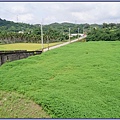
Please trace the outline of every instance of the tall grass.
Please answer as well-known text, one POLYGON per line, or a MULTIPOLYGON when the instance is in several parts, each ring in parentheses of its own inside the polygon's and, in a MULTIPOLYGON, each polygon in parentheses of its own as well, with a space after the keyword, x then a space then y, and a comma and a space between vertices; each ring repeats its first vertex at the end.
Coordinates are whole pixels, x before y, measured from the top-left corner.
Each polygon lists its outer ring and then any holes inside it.
MULTIPOLYGON (((37 43, 16 43, 12 44, 8 44, 0 45, 0 50, 26 50, 30 51, 34 50, 38 50, 42 49, 42 48, 41 44, 37 43)), ((61 42, 56 42, 54 43, 50 43, 49 46, 54 46, 55 45, 63 43, 61 42)), ((44 48, 48 47, 48 44, 44 44, 44 48)))

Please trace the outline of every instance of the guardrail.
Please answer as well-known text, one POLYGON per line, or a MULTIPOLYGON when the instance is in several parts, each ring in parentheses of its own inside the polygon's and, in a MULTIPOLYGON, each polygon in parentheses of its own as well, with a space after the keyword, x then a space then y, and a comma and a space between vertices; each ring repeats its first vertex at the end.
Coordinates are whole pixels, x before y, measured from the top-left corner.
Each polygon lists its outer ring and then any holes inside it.
POLYGON ((0 51, 0 66, 3 64, 8 61, 12 61, 21 59, 26 58, 33 55, 37 55, 42 53, 42 51, 36 50, 38 51, 34 51, 20 50, 16 50, 12 51, 0 51))

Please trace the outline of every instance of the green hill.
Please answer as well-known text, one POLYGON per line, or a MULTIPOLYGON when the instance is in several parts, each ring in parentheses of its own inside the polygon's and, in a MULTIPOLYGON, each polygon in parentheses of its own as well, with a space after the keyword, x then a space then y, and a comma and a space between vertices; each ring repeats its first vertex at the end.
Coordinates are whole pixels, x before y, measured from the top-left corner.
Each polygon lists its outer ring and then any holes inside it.
POLYGON ((38 104, 53 118, 120 118, 120 87, 120 61, 119 63, 120 57, 120 42, 90 42, 82 43, 78 42, 76 43, 70 44, 44 53, 40 55, 30 57, 26 59, 3 64, 0 68, 0 90, 5 91, 10 91, 15 92, 19 94, 22 94, 33 101, 38 104))
POLYGON ((9 21, 4 19, 4 20, 0 18, 0 33, 5 32, 18 32, 24 30, 26 32, 28 32, 28 29, 31 30, 35 28, 35 26, 33 25, 28 24, 24 23, 16 23, 12 21, 9 21))

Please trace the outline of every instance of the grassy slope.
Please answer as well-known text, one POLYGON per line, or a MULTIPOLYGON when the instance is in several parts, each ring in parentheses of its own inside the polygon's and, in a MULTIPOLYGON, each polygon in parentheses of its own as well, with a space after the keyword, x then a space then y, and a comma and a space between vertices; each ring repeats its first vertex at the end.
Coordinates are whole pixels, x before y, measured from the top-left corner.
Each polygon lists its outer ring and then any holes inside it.
POLYGON ((46 111, 52 115, 52 117, 56 118, 120 118, 120 87, 120 65, 119 60, 120 62, 120 42, 89 42, 85 43, 75 43, 56 49, 47 52, 37 56, 33 56, 23 60, 15 61, 10 63, 4 64, 0 68, 0 89, 8 91, 16 91, 25 95, 33 100, 37 103, 41 105, 46 111))
MULTIPOLYGON (((14 44, 10 44, 0 45, 0 50, 29 50, 29 51, 33 50, 37 50, 41 49, 41 44, 37 43, 16 43, 14 44)), ((49 46, 54 46, 54 45, 62 43, 63 42, 56 42, 54 43, 50 43, 49 46)), ((48 47, 48 44, 44 44, 44 47, 48 47)))

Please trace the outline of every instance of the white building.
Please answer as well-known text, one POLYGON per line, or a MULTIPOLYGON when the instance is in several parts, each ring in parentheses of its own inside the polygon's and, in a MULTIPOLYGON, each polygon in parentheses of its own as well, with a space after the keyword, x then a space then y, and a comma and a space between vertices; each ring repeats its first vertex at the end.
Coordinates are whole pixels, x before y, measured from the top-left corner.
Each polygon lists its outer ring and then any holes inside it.
POLYGON ((20 31, 17 33, 22 33, 23 35, 24 31, 20 31))
MULTIPOLYGON (((71 34, 71 37, 76 36, 78 36, 78 34, 71 34)), ((84 34, 79 33, 79 36, 83 36, 84 34)))

